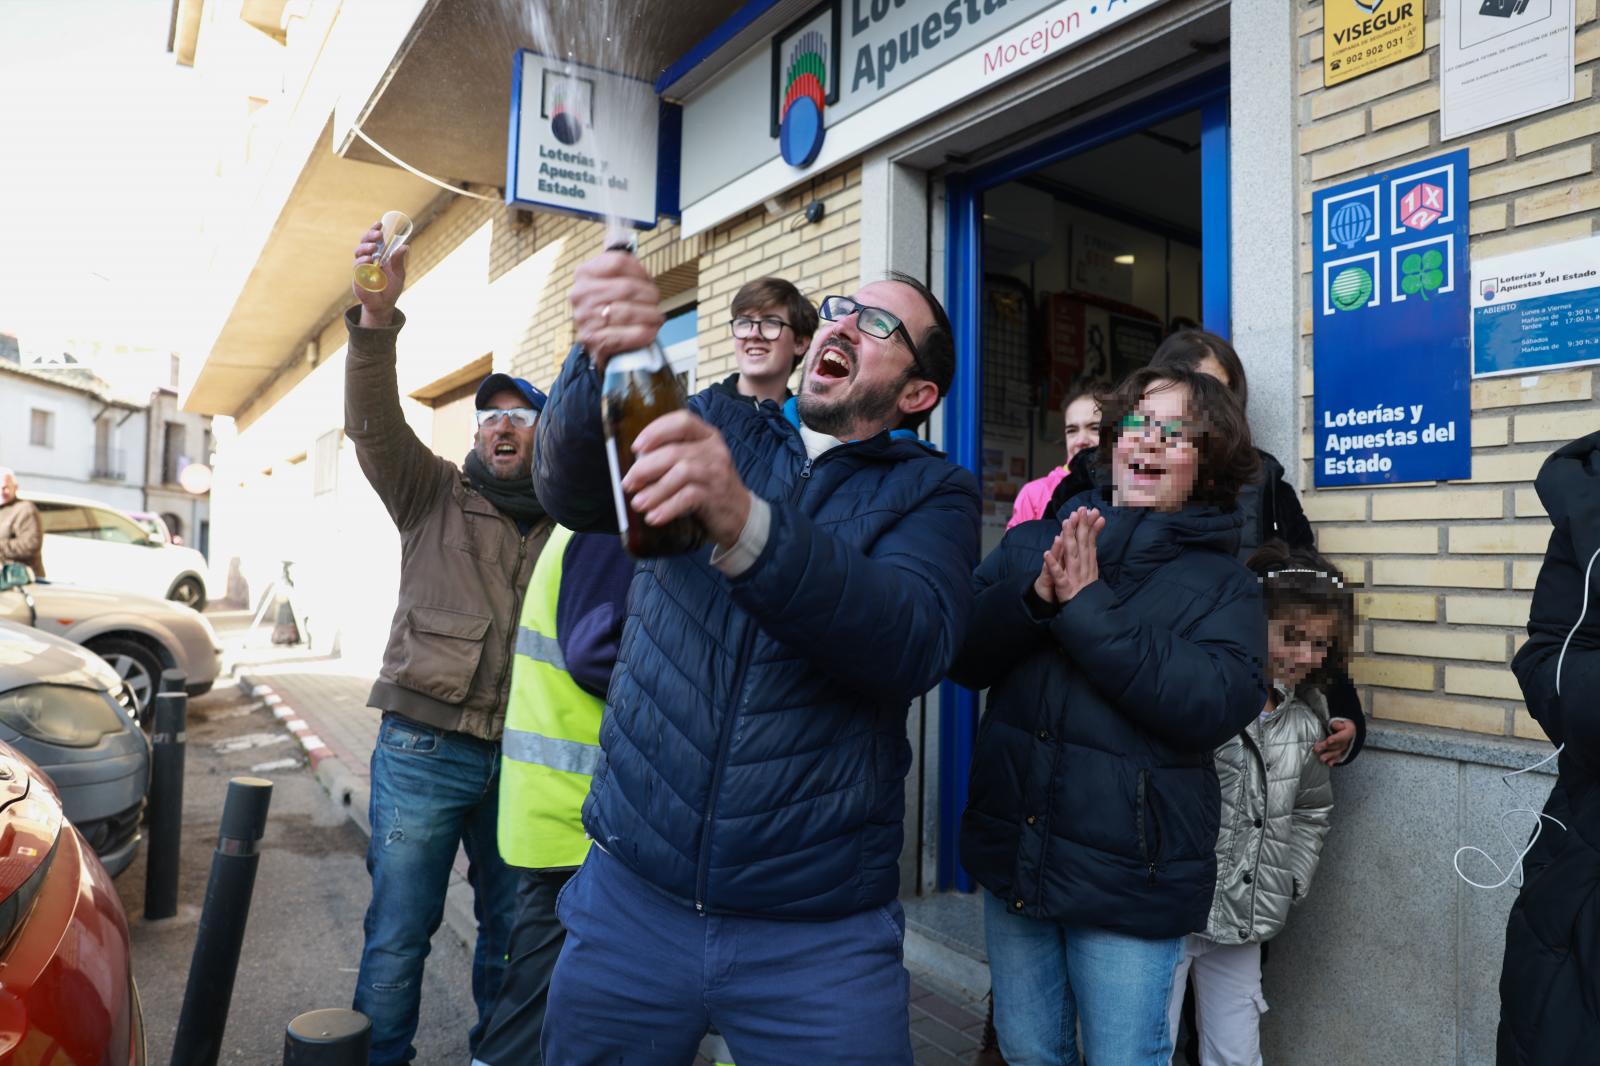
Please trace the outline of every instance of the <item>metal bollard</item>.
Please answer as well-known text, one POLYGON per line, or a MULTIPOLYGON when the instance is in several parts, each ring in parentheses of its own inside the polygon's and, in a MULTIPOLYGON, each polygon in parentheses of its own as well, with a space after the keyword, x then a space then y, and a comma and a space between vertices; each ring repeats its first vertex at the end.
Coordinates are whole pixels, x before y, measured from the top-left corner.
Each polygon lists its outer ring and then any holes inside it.
POLYGON ((369 1020, 363 1013, 346 1009, 326 1009, 303 1013, 290 1022, 286 1030, 283 1066, 366 1066, 370 1049, 371 1025, 369 1020))
POLYGON ((259 859, 259 842, 264 833, 273 783, 260 778, 240 777, 230 781, 179 1020, 171 1061, 172 1066, 214 1066, 218 1061, 259 859))
POLYGON ((148 834, 144 916, 147 921, 170 918, 177 914, 180 860, 187 707, 186 676, 181 670, 170 669, 163 671, 158 692, 154 698, 152 741, 152 769, 148 803, 148 834))

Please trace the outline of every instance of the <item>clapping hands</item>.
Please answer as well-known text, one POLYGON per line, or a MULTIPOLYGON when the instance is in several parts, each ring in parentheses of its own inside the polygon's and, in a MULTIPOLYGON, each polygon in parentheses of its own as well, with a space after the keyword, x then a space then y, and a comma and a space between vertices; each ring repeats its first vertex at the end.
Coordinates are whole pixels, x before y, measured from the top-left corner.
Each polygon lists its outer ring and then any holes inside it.
POLYGON ((1063 522, 1061 531, 1043 557, 1043 565, 1034 585, 1035 594, 1045 603, 1059 605, 1069 602, 1086 587, 1099 579, 1097 548, 1098 535, 1105 525, 1105 519, 1098 510, 1080 507, 1063 522))

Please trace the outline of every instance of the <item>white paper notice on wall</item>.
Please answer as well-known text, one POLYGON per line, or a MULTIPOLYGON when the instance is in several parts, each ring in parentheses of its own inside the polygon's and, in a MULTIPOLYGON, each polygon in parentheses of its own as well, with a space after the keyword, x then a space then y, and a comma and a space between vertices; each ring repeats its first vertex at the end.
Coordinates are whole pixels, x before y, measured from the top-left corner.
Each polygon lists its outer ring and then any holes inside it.
POLYGON ((1574 0, 1443 0, 1444 19, 1441 37, 1441 137, 1448 140, 1572 102, 1574 98, 1574 0))

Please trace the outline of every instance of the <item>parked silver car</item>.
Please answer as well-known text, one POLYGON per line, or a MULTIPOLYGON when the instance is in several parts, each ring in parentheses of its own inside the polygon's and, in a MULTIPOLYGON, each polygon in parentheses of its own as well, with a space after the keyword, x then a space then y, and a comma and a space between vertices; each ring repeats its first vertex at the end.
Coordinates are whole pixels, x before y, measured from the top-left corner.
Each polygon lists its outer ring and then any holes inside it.
POLYGON ((54 782, 66 817, 76 826, 113 877, 129 865, 137 853, 142 813, 149 784, 151 747, 139 724, 129 689, 108 664, 74 643, 19 625, 0 621, 0 739, 33 761, 54 782))
POLYGON ((179 603, 140 595, 106 592, 34 579, 31 571, 23 564, 9 563, 0 569, 0 618, 51 633, 84 646, 107 661, 129 686, 139 715, 146 715, 164 669, 177 667, 186 673, 188 694, 195 697, 209 691, 219 673, 222 651, 213 627, 203 615, 179 603))

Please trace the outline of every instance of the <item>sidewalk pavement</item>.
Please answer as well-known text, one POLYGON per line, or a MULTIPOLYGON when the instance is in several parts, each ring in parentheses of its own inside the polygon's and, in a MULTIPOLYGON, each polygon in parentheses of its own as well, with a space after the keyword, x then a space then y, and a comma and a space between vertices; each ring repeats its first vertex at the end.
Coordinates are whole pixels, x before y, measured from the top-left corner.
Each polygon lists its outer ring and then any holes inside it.
MULTIPOLYGON (((353 821, 370 837, 368 806, 370 784, 369 761, 379 729, 380 712, 365 705, 373 677, 361 667, 335 657, 315 656, 286 649, 240 649, 236 652, 235 673, 242 687, 271 706, 276 717, 299 739, 321 784, 348 810, 353 821)), ((916 1066, 966 1066, 980 1040, 984 1019, 984 1005, 920 969, 912 960, 910 1015, 916 1066)), ((459 852, 450 882, 445 911, 446 924, 469 946, 474 942, 476 926, 464 852, 459 852)))

